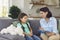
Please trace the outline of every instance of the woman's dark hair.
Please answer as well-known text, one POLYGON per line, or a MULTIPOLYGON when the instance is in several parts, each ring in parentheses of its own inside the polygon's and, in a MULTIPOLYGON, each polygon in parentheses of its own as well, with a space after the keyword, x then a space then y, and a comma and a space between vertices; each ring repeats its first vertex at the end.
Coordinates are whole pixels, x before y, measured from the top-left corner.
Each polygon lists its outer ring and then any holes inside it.
POLYGON ((25 16, 29 16, 27 15, 28 14, 22 13, 18 15, 18 20, 21 21, 20 19, 24 17, 25 16))
POLYGON ((44 7, 40 9, 40 11, 47 12, 48 12, 47 16, 45 17, 49 18, 52 17, 52 14, 48 7, 44 7))

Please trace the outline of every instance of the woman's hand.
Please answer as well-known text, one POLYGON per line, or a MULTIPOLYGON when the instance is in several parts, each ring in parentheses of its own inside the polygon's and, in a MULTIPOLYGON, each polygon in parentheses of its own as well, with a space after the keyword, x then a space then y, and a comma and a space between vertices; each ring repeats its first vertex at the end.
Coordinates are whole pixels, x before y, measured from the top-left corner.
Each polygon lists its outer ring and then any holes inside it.
POLYGON ((50 37, 51 36, 55 34, 51 32, 50 32, 46 32, 46 35, 50 37))
POLYGON ((39 30, 45 30, 41 27, 39 27, 39 30))

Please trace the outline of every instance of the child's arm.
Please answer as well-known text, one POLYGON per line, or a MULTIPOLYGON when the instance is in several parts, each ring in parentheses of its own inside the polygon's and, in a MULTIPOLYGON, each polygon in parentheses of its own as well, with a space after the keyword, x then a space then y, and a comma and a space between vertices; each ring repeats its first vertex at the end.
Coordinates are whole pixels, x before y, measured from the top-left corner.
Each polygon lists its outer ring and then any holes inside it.
POLYGON ((30 26, 30 31, 32 34, 32 28, 30 26))
POLYGON ((30 34, 27 35, 31 36, 33 35, 33 34, 31 26, 30 29, 30 34))

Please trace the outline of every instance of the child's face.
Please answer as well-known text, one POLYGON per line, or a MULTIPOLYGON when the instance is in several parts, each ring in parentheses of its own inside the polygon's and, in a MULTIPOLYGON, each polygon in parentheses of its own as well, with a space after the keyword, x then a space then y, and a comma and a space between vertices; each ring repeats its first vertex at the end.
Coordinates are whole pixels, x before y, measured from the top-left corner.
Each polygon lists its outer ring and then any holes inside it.
POLYGON ((28 19, 28 16, 23 16, 25 17, 21 18, 21 22, 26 23, 28 19))

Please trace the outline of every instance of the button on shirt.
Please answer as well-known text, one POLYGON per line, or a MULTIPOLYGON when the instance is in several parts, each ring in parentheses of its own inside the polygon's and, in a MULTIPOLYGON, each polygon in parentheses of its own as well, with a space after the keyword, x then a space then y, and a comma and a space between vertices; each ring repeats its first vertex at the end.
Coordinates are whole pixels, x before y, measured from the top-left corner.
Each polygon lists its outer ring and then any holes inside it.
POLYGON ((40 20, 40 24, 42 28, 44 28, 45 31, 53 32, 54 33, 58 33, 57 26, 57 22, 56 18, 52 17, 51 17, 48 22, 43 18, 40 20))

